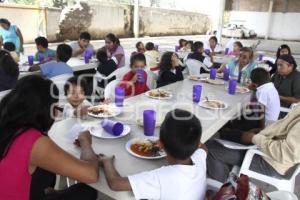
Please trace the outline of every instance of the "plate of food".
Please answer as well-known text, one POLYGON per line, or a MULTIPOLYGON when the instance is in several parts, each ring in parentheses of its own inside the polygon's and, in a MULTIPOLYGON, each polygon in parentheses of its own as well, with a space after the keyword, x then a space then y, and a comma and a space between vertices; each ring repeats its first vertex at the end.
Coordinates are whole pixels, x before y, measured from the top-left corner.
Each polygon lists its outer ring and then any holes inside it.
POLYGON ((217 78, 222 79, 223 79, 223 75, 224 77, 223 73, 217 73, 216 76, 217 78))
POLYGON ((248 93, 250 91, 249 88, 242 86, 237 86, 236 91, 236 92, 241 94, 248 93))
POLYGON ((228 104, 225 103, 225 102, 217 100, 205 100, 200 102, 199 101, 199 106, 203 107, 204 108, 217 110, 221 110, 226 109, 228 108, 228 104))
POLYGON ((208 79, 206 80, 208 84, 209 83, 215 85, 224 85, 225 83, 225 81, 218 79, 208 79))
POLYGON ((160 99, 165 100, 163 99, 168 99, 172 98, 172 93, 168 91, 161 89, 155 89, 151 90, 145 93, 145 95, 151 98, 156 99, 160 99))
POLYGON ((189 79, 195 81, 206 81, 208 79, 209 75, 205 74, 201 75, 192 75, 188 76, 189 79))
POLYGON ((159 139, 157 138, 159 137, 148 137, 146 138, 134 138, 130 140, 127 142, 125 147, 128 152, 132 155, 139 158, 146 159, 151 159, 149 160, 156 159, 160 159, 166 157, 166 153, 162 150, 160 148, 158 144, 159 139))
MULTIPOLYGON (((155 127, 160 127, 163 121, 163 119, 159 118, 157 118, 156 121, 155 127)), ((139 126, 143 126, 143 118, 139 118, 141 119, 137 119, 137 123, 139 126)))
POLYGON ((91 117, 102 118, 113 117, 119 115, 121 113, 121 109, 113 104, 104 104, 100 105, 94 106, 88 108, 88 115, 93 116, 91 117))
POLYGON ((114 139, 123 137, 129 134, 131 129, 129 125, 124 125, 124 127, 123 131, 120 135, 116 136, 109 133, 105 131, 102 127, 100 123, 97 123, 99 124, 89 127, 88 131, 89 130, 91 134, 92 135, 99 138, 106 139, 114 139))

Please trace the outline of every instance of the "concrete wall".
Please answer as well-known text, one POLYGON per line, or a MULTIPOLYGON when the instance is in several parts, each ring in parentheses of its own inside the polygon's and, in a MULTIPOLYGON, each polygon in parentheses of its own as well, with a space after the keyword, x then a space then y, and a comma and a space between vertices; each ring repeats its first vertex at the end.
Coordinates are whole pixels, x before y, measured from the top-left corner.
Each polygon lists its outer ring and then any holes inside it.
MULTIPOLYGON (((300 13, 287 13, 273 12, 271 22, 269 33, 269 37, 274 39, 295 40, 300 40, 300 19, 300 13)), ((244 22, 245 27, 252 29, 260 36, 264 36, 266 32, 266 26, 267 22, 268 14, 267 12, 261 12, 241 11, 231 11, 230 14, 229 21, 234 21, 239 20, 244 22)))
POLYGON ((48 40, 52 42, 52 41, 56 41, 57 37, 56 35, 57 35, 59 27, 59 21, 61 10, 61 9, 52 8, 48 8, 47 10, 46 8, 46 31, 48 40))
POLYGON ((155 36, 160 35, 180 35, 199 34, 206 33, 209 28, 211 23, 209 17, 205 15, 197 13, 185 12, 172 10, 158 9, 151 9, 144 7, 140 7, 139 13, 140 19, 140 33, 143 37, 143 35, 155 36))

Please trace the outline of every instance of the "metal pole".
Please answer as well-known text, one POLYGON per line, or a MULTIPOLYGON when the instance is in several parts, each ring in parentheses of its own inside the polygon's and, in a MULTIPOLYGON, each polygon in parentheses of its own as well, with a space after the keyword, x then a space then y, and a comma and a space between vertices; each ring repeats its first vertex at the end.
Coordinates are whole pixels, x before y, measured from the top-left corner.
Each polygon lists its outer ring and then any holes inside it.
POLYGON ((270 24, 271 24, 272 13, 274 0, 270 0, 268 14, 267 24, 265 32, 265 39, 268 39, 269 35, 270 24))
POLYGON ((222 35, 223 22, 224 16, 225 4, 226 0, 219 0, 220 2, 219 13, 218 26, 217 37, 220 44, 222 37, 222 35))
POLYGON ((139 0, 134 0, 134 19, 133 28, 134 36, 135 38, 139 37, 139 0))

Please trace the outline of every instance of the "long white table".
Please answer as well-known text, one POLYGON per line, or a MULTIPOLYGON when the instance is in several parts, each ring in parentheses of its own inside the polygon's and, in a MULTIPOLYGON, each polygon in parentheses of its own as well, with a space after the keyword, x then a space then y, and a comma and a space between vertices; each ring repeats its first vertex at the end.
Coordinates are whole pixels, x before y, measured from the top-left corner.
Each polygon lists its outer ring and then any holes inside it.
MULTIPOLYGON (((93 69, 97 68, 98 64, 96 60, 94 58, 90 63, 86 64, 84 61, 84 60, 77 57, 73 57, 66 63, 70 66, 71 66, 74 72, 79 71, 87 70, 92 69, 93 69)), ((21 78, 28 75, 36 74, 40 74, 40 71, 32 72, 30 72, 28 71, 29 67, 28 65, 22 66, 25 61, 24 60, 19 63, 21 65, 20 69, 20 73, 19 78, 21 78)))
MULTIPOLYGON (((125 176, 161 167, 162 165, 166 164, 165 160, 145 160, 136 158, 130 155, 125 149, 125 144, 129 139, 137 137, 143 137, 143 128, 136 125, 136 119, 141 117, 144 109, 149 108, 154 108, 159 115, 163 116, 169 111, 175 108, 181 108, 192 111, 200 120, 203 128, 201 141, 205 142, 210 138, 226 123, 238 114, 241 109, 241 105, 249 101, 250 94, 238 94, 233 96, 228 94, 224 85, 220 86, 206 84, 189 80, 186 80, 163 87, 165 89, 173 92, 173 98, 169 100, 159 100, 151 99, 143 94, 126 99, 125 103, 124 112, 115 119, 121 121, 130 125, 131 129, 131 133, 125 137, 113 140, 101 139, 93 137, 93 147, 97 153, 103 153, 109 155, 115 155, 116 159, 115 164, 121 175, 125 176), (225 101, 229 105, 228 109, 221 111, 215 111, 202 108, 192 102, 192 86, 195 84, 202 84, 203 88, 202 97, 213 96, 217 99, 225 101)), ((74 146, 72 141, 66 137, 66 134, 73 125, 77 123, 87 126, 100 122, 101 119, 90 118, 83 120, 73 118, 57 122, 53 126, 49 132, 49 136, 61 147, 75 156, 79 157, 80 153, 80 149, 74 146)), ((134 199, 132 192, 115 192, 110 190, 101 168, 99 182, 91 186, 113 199, 134 199)), ((158 136, 159 130, 155 129, 155 135, 158 136)))

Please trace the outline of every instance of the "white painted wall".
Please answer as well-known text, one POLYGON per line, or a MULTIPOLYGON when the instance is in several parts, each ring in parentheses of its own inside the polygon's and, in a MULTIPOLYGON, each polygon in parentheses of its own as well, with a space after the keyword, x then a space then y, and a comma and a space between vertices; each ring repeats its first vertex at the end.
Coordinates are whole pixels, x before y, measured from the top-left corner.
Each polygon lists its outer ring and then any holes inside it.
MULTIPOLYGON (((269 37, 274 39, 295 40, 300 40, 300 13, 282 13, 276 12, 272 14, 271 23, 269 33, 269 37)), ((245 27, 252 29, 260 36, 265 36, 266 29, 268 16, 268 12, 258 12, 238 11, 230 11, 230 21, 234 21, 236 20, 240 21, 244 21, 245 27)))

